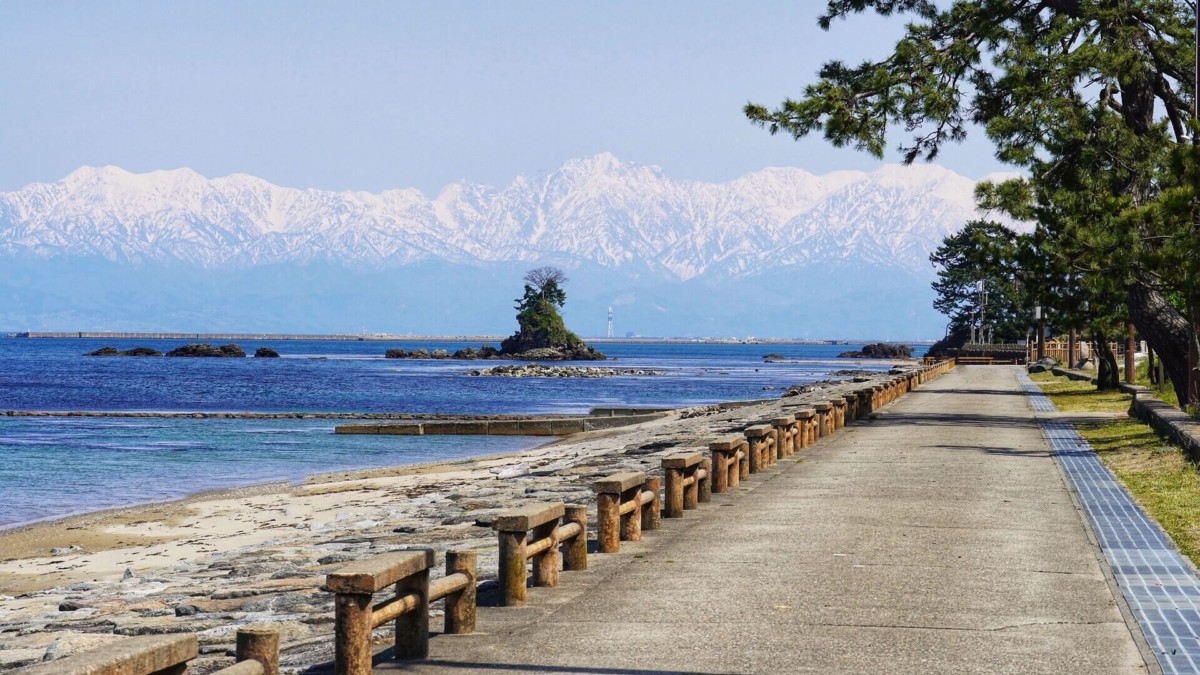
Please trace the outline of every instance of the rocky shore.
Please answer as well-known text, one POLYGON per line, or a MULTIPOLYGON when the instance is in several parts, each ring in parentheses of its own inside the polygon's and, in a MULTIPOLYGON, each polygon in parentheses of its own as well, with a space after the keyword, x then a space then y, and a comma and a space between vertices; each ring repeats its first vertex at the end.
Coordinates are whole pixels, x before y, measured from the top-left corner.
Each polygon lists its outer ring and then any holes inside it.
POLYGON ((64 656, 127 636, 190 631, 199 634, 202 655, 188 671, 202 674, 228 664, 237 626, 270 622, 282 632, 282 672, 295 673, 332 657, 333 596, 321 590, 324 575, 352 560, 412 547, 478 548, 480 573, 485 585, 494 582, 497 560, 491 524, 499 511, 530 501, 551 500, 592 504, 592 531, 595 518, 591 482, 617 471, 658 472, 661 457, 778 414, 801 400, 823 400, 859 386, 849 382, 817 384, 792 397, 733 407, 707 406, 677 411, 641 425, 579 434, 526 452, 434 464, 315 476, 299 486, 269 485, 197 496, 181 501, 96 513, 0 532, 0 670, 64 656))
POLYGON ((477 376, 518 377, 595 378, 621 376, 659 376, 664 375, 666 371, 650 369, 625 369, 619 368, 595 367, 558 366, 534 363, 530 364, 497 366, 487 369, 479 369, 467 371, 468 376, 477 376))

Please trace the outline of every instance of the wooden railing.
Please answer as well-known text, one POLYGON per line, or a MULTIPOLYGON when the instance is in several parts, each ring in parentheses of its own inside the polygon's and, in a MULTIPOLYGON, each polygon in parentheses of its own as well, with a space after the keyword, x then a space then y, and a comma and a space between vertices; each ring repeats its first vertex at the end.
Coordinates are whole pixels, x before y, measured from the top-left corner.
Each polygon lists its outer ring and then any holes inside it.
MULTIPOLYGON (((198 638, 194 633, 131 637, 94 650, 26 668, 21 671, 23 675, 182 675, 187 672, 188 662, 198 656, 198 638)), ((237 631, 236 664, 211 673, 211 675, 279 675, 279 632, 273 628, 245 627, 237 631)))
POLYGON ((587 507, 582 505, 566 505, 562 503, 534 503, 503 512, 497 518, 492 528, 498 532, 500 601, 501 606, 517 607, 526 605, 527 561, 532 561, 533 586, 555 587, 559 581, 559 566, 568 571, 587 570, 587 507))
POLYGON ((698 508, 700 502, 710 501, 711 489, 710 472, 711 460, 705 459, 699 451, 662 458, 661 463, 665 479, 665 505, 661 516, 668 518, 682 518, 684 511, 698 508))
POLYGON ((473 551, 452 551, 448 553, 446 576, 431 583, 428 572, 434 563, 434 552, 428 548, 420 550, 390 553, 357 562, 327 575, 325 589, 335 594, 335 674, 340 675, 370 675, 372 666, 371 630, 394 620, 394 656, 398 659, 425 658, 428 653, 429 604, 445 598, 445 633, 469 633, 474 631, 476 611, 477 552, 473 551), (389 587, 394 587, 394 597, 372 605, 374 594, 389 587))
POLYGON ((620 541, 639 541, 643 530, 653 530, 659 528, 659 500, 660 478, 648 478, 644 472, 624 472, 593 482, 592 489, 596 495, 597 525, 597 550, 602 553, 614 553, 620 551, 620 541))

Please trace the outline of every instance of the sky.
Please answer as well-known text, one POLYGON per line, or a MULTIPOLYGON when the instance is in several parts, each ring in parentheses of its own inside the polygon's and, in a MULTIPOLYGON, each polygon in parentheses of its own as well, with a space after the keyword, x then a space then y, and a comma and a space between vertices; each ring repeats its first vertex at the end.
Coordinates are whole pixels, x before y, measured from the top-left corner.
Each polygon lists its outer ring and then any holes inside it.
MULTIPOLYGON (((798 97, 826 59, 853 61, 885 55, 901 33, 901 21, 863 16, 821 31, 815 21, 825 3, 817 0, 758 0, 754 3, 681 0, 582 2, 114 2, 0 1, 0 192, 59 179, 81 165, 115 165, 134 172, 189 167, 209 177, 245 172, 288 187, 373 191, 414 186, 429 195, 455 180, 505 186, 516 176, 552 170, 567 160, 609 151, 624 161, 660 166, 673 178, 721 182, 767 166, 797 166, 815 173, 877 167, 880 161, 852 149, 834 149, 817 136, 797 143, 747 123, 740 109, 748 100, 773 106, 788 96, 798 97)), ((966 143, 946 149, 938 163, 971 178, 1007 168, 995 161, 987 141, 976 130, 966 143)), ((894 149, 905 137, 902 131, 889 139, 889 162, 900 161, 894 149)))

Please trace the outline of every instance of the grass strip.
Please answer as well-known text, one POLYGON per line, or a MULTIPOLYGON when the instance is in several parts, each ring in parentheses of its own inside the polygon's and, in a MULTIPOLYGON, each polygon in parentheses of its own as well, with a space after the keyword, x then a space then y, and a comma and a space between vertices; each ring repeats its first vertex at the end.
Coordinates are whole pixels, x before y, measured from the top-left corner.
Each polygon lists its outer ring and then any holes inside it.
POLYGON ((1045 372, 1030 375, 1059 410, 1063 412, 1126 412, 1132 403, 1132 395, 1117 390, 1101 392, 1096 390, 1095 385, 1085 381, 1074 381, 1045 372))
MULTIPOLYGON (((1200 469, 1188 461, 1180 448, 1171 444, 1140 420, 1130 418, 1076 425, 1078 432, 1087 441, 1103 463, 1115 474, 1146 514, 1158 523, 1182 553, 1200 567, 1200 469)), ((1031 375, 1059 410, 1070 412, 1120 412, 1128 409, 1132 397, 1119 392, 1100 392, 1090 383, 1067 380, 1047 372, 1031 375)))
POLYGON ((1137 420, 1129 419, 1079 425, 1079 433, 1088 442, 1104 464, 1120 479, 1146 514, 1156 521, 1171 538, 1182 553, 1200 567, 1200 471, 1186 459, 1181 450, 1162 439, 1148 426, 1137 420))

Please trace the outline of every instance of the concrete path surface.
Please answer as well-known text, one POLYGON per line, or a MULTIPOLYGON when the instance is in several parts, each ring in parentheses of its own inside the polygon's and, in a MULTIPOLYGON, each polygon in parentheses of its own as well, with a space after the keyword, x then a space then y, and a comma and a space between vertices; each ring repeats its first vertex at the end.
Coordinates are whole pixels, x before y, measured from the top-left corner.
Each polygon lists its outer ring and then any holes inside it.
POLYGON ((481 608, 478 634, 434 637, 428 662, 382 665, 376 670, 424 673, 789 673, 812 672, 928 673, 1111 673, 1158 672, 1136 627, 1127 624, 1107 570, 1053 459, 1011 368, 963 367, 905 396, 870 421, 860 422, 758 475, 731 495, 715 495, 712 502, 613 554, 592 556, 589 572, 563 573, 560 587, 531 589, 529 608, 481 608))

